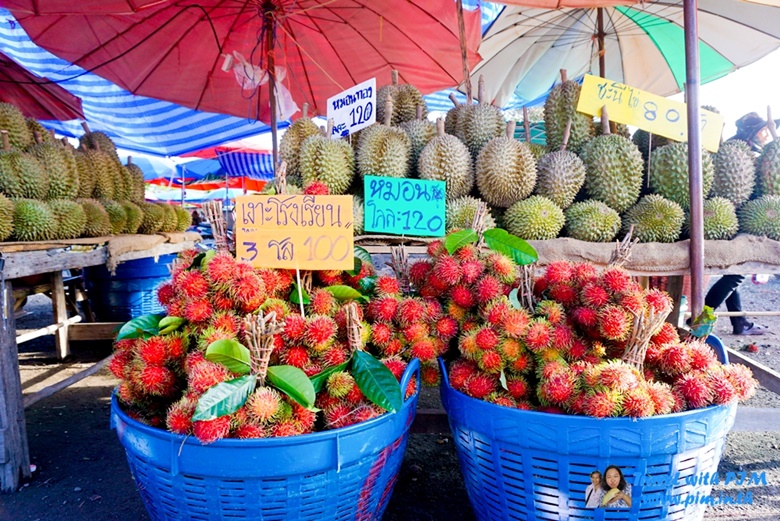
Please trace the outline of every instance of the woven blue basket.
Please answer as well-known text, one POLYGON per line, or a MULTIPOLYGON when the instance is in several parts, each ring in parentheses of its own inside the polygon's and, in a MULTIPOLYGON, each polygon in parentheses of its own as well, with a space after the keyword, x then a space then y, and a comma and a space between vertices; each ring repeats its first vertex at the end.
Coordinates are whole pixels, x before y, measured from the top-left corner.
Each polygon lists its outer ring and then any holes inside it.
POLYGON ((160 255, 157 260, 151 257, 128 261, 118 265, 113 276, 104 266, 84 267, 84 277, 94 311, 99 321, 128 321, 135 317, 147 314, 164 312, 164 307, 157 301, 157 288, 164 282, 170 279, 169 265, 176 258, 176 254, 160 255))
POLYGON ((443 374, 441 390, 442 401, 448 416, 469 498, 479 521, 518 520, 702 520, 706 505, 701 498, 710 496, 711 486, 698 479, 716 473, 727 433, 734 424, 736 405, 711 407, 674 414, 639 419, 623 418, 598 419, 590 417, 561 415, 519 410, 496 405, 472 398, 451 388, 444 363, 440 361, 443 374), (608 465, 618 465, 632 488, 632 508, 585 508, 585 491, 590 482, 589 474, 594 470, 604 471, 608 465))
MULTIPOLYGON (((144 425, 128 417, 118 406, 116 396, 112 397, 111 421, 126 452, 130 468, 149 514, 153 521, 192 520, 255 520, 270 521, 377 520, 381 518, 391 495, 404 454, 410 426, 415 416, 417 398, 416 394, 407 399, 400 411, 344 428, 298 436, 249 440, 224 439, 204 446, 195 438, 182 436, 144 425)), ((415 359, 409 365, 401 380, 402 390, 415 377, 419 388, 419 362, 415 359)))

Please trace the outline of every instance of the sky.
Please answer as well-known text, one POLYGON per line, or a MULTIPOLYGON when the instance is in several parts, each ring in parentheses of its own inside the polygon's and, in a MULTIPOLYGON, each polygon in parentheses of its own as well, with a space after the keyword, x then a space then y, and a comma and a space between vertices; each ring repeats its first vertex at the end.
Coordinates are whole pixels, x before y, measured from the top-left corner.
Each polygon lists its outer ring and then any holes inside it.
MULTIPOLYGON (((699 96, 701 105, 711 105, 719 110, 724 117, 725 123, 723 134, 724 140, 732 137, 736 132, 735 121, 742 116, 750 112, 756 112, 765 120, 767 105, 771 106, 773 119, 780 119, 780 50, 776 50, 763 58, 722 78, 701 86, 699 96)), ((679 101, 683 101, 683 95, 679 94, 670 98, 679 101)))

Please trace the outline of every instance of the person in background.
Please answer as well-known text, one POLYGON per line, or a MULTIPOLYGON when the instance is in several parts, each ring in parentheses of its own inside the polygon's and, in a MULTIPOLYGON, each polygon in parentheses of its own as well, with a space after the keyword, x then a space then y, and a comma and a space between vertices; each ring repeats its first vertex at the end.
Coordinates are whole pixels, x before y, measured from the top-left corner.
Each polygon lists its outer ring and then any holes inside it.
POLYGON ((198 210, 193 210, 192 215, 192 221, 191 226, 196 227, 202 222, 202 218, 198 210))
POLYGON ((630 508, 632 505, 632 486, 625 479, 621 469, 613 464, 605 468, 604 477, 601 481, 599 500, 600 506, 607 508, 630 508), (616 493, 608 495, 613 489, 617 489, 616 493), (602 500, 607 499, 606 503, 602 500))
MULTIPOLYGON (((727 310, 731 312, 737 312, 742 311, 741 301, 738 289, 745 277, 743 275, 729 274, 723 276, 715 282, 706 295, 704 304, 715 309, 725 302, 727 310)), ((736 121, 737 133, 729 140, 742 140, 746 142, 754 153, 759 153, 770 136, 767 127, 767 122, 754 111, 743 116, 736 121)), ((767 328, 749 321, 743 316, 731 316, 730 319, 734 335, 762 335, 766 332, 767 328)))
POLYGON ((585 508, 597 508, 600 504, 598 499, 600 495, 599 491, 601 480, 601 474, 597 469, 590 473, 591 484, 585 490, 586 503, 585 508))

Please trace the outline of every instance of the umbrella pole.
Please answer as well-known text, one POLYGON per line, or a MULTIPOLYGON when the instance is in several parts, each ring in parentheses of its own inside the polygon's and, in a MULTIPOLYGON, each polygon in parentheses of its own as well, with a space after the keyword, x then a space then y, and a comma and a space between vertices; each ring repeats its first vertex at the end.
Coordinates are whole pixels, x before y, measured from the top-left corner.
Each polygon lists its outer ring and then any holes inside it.
POLYGON ((691 299, 691 311, 693 317, 699 316, 703 308, 703 272, 704 250, 703 223, 702 152, 700 129, 700 107, 699 96, 700 70, 698 40, 698 22, 697 18, 698 0, 683 0, 686 67, 686 96, 688 127, 688 149, 690 208, 691 215, 690 238, 691 299))
POLYGON ((269 79, 269 96, 271 123, 272 144, 274 169, 275 171, 278 159, 277 128, 277 115, 276 111, 277 107, 275 93, 275 68, 274 45, 274 26, 273 13, 269 10, 264 13, 264 20, 266 36, 266 60, 267 72, 269 79))
POLYGON ((603 26, 603 8, 598 7, 597 10, 597 35, 599 62, 599 76, 605 79, 605 34, 603 26))

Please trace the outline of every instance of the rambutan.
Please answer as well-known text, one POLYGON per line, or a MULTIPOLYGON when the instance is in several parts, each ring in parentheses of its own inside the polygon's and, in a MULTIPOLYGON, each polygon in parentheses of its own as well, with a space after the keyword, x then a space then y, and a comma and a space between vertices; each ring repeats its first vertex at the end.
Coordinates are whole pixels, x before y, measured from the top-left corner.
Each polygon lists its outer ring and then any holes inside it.
POLYGON ((673 376, 686 373, 691 370, 691 363, 689 350, 687 344, 680 342, 664 344, 661 348, 658 363, 661 370, 666 374, 673 376))
POLYGON ((544 275, 545 280, 550 284, 565 283, 570 282, 574 275, 573 265, 570 262, 562 260, 550 262, 547 266, 544 275))
POLYGON ((218 329, 237 335, 239 328, 239 321, 238 316, 231 312, 222 311, 214 314, 211 318, 208 325, 213 328, 218 329))
POLYGON ((613 360, 602 364, 600 369, 599 378, 599 384, 611 389, 622 392, 637 388, 641 379, 641 375, 634 366, 621 360, 613 360))
POLYGON ((270 428, 270 437, 283 437, 296 436, 302 434, 301 425, 297 422, 293 420, 287 420, 274 424, 270 428))
POLYGON ((651 338, 651 342, 660 345, 673 342, 679 342, 680 340, 676 327, 671 322, 663 322, 662 326, 655 333, 651 338))
POLYGON ((438 354, 436 345, 430 338, 423 338, 411 344, 410 351, 410 356, 413 358, 418 358, 422 362, 433 362, 438 354))
POLYGON ((504 291, 504 286, 494 277, 490 275, 485 275, 476 282, 474 293, 478 304, 482 304, 486 303, 502 295, 504 291))
POLYGON ((540 399, 543 404, 550 404, 565 405, 573 396, 576 390, 577 378, 571 371, 567 370, 558 371, 551 375, 549 379, 544 380, 539 384, 537 392, 540 399))
POLYGON ((496 349, 505 360, 510 362, 517 359, 519 355, 525 351, 521 343, 518 339, 508 338, 503 338, 496 347, 496 349))
POLYGON ((610 298, 610 295, 604 287, 594 282, 590 283, 586 283, 580 291, 580 299, 583 305, 597 310, 608 303, 610 298))
POLYGON ((288 342, 295 343, 302 342, 305 331, 306 321, 300 314, 291 314, 285 318, 284 336, 285 336, 288 342))
POLYGON ((327 185, 323 182, 315 180, 307 184, 303 189, 303 195, 330 195, 330 191, 327 185))
POLYGON ((461 264, 461 274, 462 272, 461 282, 467 286, 475 283, 483 274, 486 268, 482 262, 475 258, 470 260, 464 260, 461 264))
POLYGON ((616 302, 618 306, 636 314, 642 313, 645 307, 646 303, 643 293, 640 291, 629 291, 617 295, 616 302))
POLYGON ((622 406, 622 396, 619 392, 612 390, 599 390, 595 391, 587 392, 582 402, 582 412, 586 415, 599 418, 614 417, 620 415, 622 406))
POLYGON ((402 354, 404 352, 405 346, 402 340, 396 337, 390 340, 382 349, 383 354, 386 356, 393 356, 402 354))
POLYGON ((561 303, 551 300, 541 300, 536 306, 535 311, 536 315, 546 318, 548 322, 553 326, 563 324, 567 319, 566 311, 561 303))
POLYGON ((135 348, 138 358, 148 365, 163 366, 169 359, 168 355, 167 344, 165 338, 160 336, 154 336, 138 343, 135 348))
POLYGON ((624 392, 622 406, 622 415, 632 417, 643 417, 652 416, 655 412, 655 405, 645 385, 641 385, 624 392))
POLYGON ((323 369, 322 365, 316 362, 311 362, 302 368, 307 377, 311 378, 313 376, 320 373, 323 369))
POLYGON ((653 403, 654 411, 656 415, 670 414, 675 406, 675 398, 670 385, 663 382, 654 381, 652 382, 646 382, 645 389, 653 403))
POLYGON ((579 297, 578 292, 573 283, 561 283, 550 284, 547 289, 547 294, 550 299, 568 308, 574 306, 578 303, 579 297))
POLYGON ((209 301, 205 299, 196 299, 188 302, 184 309, 184 317, 191 322, 197 323, 204 322, 210 319, 213 313, 213 309, 209 301))
POLYGON ((424 298, 423 303, 425 306, 425 316, 431 321, 435 321, 444 316, 444 311, 442 305, 438 299, 432 298, 424 298))
POLYGON ((464 393, 474 398, 482 399, 489 394, 496 391, 497 387, 497 378, 486 374, 477 372, 466 380, 464 386, 464 393))
POLYGON ((538 277, 534 282, 533 292, 534 296, 538 298, 542 298, 543 294, 547 291, 549 284, 548 280, 544 277, 538 277))
POLYGON ((173 372, 166 367, 154 365, 144 364, 143 362, 137 361, 131 372, 132 381, 134 386, 145 394, 156 396, 171 396, 176 390, 176 378, 173 372))
POLYGON ((316 418, 316 412, 310 410, 295 402, 291 402, 292 414, 292 418, 299 426, 302 433, 312 432, 313 431, 316 418))
POLYGON ((341 401, 324 410, 325 425, 326 429, 334 429, 347 426, 355 422, 351 421, 352 409, 349 405, 342 401, 341 401))
MULTIPOLYGON (((315 277, 320 281, 321 285, 327 287, 327 286, 340 285, 344 284, 343 271, 339 270, 315 270, 315 277)), ((292 279, 295 280, 294 271, 292 273, 292 279)))
POLYGON ((307 306, 308 312, 313 315, 321 315, 332 316, 338 308, 338 302, 333 295, 333 294, 323 288, 313 288, 309 294, 310 302, 307 306))
POLYGON ((530 391, 530 387, 525 379, 521 376, 514 376, 506 378, 507 389, 509 393, 514 399, 519 400, 527 397, 530 391))
POLYGON ((549 324, 545 319, 536 318, 532 320, 527 329, 525 337, 525 342, 528 349, 534 352, 537 352, 542 350, 549 346, 552 340, 552 330, 549 324))
POLYGON ((612 305, 606 305, 599 310, 598 315, 598 332, 605 338, 611 340, 622 340, 628 337, 632 322, 631 318, 622 308, 612 305))
POLYGON ((477 259, 479 255, 479 250, 475 245, 471 244, 465 244, 456 250, 452 255, 460 262, 477 259))
POLYGON ((464 285, 457 285, 451 289, 450 294, 453 303, 462 308, 470 308, 476 303, 475 297, 471 290, 464 285))
POLYGON ((573 279, 581 286, 586 283, 595 279, 598 277, 598 271, 592 263, 584 262, 574 263, 572 267, 574 274, 573 279))
POLYGON ((705 373, 697 371, 692 371, 679 376, 675 381, 673 385, 674 390, 678 391, 684 398, 690 410, 704 407, 711 404, 713 400, 712 392, 708 384, 707 377, 705 373))
POLYGON ((342 398, 350 392, 355 384, 354 378, 346 371, 336 371, 329 376, 326 383, 327 392, 332 396, 338 398, 342 398))
POLYGON ((198 337, 198 348, 204 351, 207 349, 210 344, 219 340, 229 340, 235 338, 236 334, 228 332, 221 329, 216 329, 212 327, 205 327, 198 337))
POLYGON ((752 372, 748 367, 742 364, 728 364, 720 368, 726 377, 732 384, 736 392, 738 400, 746 400, 754 395, 759 384, 757 380, 753 377, 752 372))
POLYGON ((160 285, 157 289, 157 300, 161 305, 166 306, 175 298, 176 292, 172 282, 168 281, 160 285))
POLYGON ((263 386, 264 387, 257 387, 253 393, 249 397, 246 402, 246 409, 250 417, 260 423, 268 423, 275 417, 278 412, 282 402, 282 398, 278 391, 272 388, 263 386))
POLYGON ((208 444, 223 438, 227 437, 230 431, 231 418, 228 414, 211 420, 197 421, 193 422, 193 434, 204 444, 208 444))
POLYGON ((433 241, 428 244, 427 248, 427 252, 428 256, 434 258, 447 253, 443 240, 439 239, 433 241))
POLYGON ((657 313, 668 312, 672 310, 673 304, 671 299, 667 293, 657 289, 650 289, 645 291, 645 299, 648 305, 657 313))
POLYGON ((396 312, 395 319, 400 327, 407 327, 413 323, 427 320, 426 314, 426 306, 421 300, 413 298, 404 298, 399 304, 396 312))
POLYGON ((257 269, 256 273, 261 280, 262 280, 265 291, 270 297, 278 297, 282 296, 286 297, 287 295, 283 295, 282 290, 283 290, 282 285, 283 277, 280 276, 280 272, 274 269, 257 269))
POLYGON ((514 282, 517 277, 517 272, 518 268, 515 262, 507 256, 498 252, 494 252, 489 254, 485 260, 486 265, 491 274, 497 277, 502 283, 510 284, 514 282))
POLYGON ((449 382, 452 388, 460 391, 464 391, 466 381, 477 373, 478 369, 477 365, 473 362, 468 360, 459 359, 451 365, 448 371, 449 382))
POLYGON ((496 330, 488 326, 484 326, 477 330, 475 334, 475 342, 477 347, 482 350, 491 350, 496 348, 500 340, 500 337, 496 330))
POLYGON ((192 431, 192 420, 198 401, 187 396, 184 396, 169 407, 166 417, 166 425, 169 431, 179 434, 190 434, 192 431))
POLYGON ((446 314, 453 318, 461 324, 470 316, 468 308, 464 308, 459 306, 453 302, 449 301, 446 306, 446 314))
POLYGON ((494 300, 485 305, 480 314, 490 325, 498 328, 502 328, 503 324, 512 308, 508 298, 504 297, 499 298, 494 300))
POLYGON ((303 342, 308 346, 312 348, 325 345, 334 338, 337 331, 337 327, 336 323, 331 317, 320 315, 315 315, 307 317, 304 329, 303 342))
POLYGON ((405 341, 409 343, 413 343, 428 337, 430 333, 430 328, 426 323, 420 322, 413 323, 401 330, 401 333, 405 341))
POLYGON ((342 364, 347 361, 349 357, 346 348, 335 345, 329 348, 323 353, 321 354, 319 359, 324 368, 330 367, 342 364))
POLYGON ((236 262, 232 255, 228 253, 219 253, 211 259, 205 269, 205 275, 207 279, 217 286, 226 287, 230 285, 237 275, 236 262))
POLYGON ((631 277, 625 269, 613 266, 603 270, 601 274, 600 279, 605 288, 610 294, 621 293, 638 288, 638 286, 631 278, 631 277))
POLYGON ((570 327, 564 324, 554 325, 553 329, 551 345, 560 350, 566 352, 568 352, 574 342, 575 338, 574 334, 570 327))
POLYGON ((575 337, 572 342, 568 349, 568 358, 573 361, 576 360, 580 360, 584 357, 588 350, 588 346, 584 340, 580 338, 575 337))
POLYGON ((195 269, 184 272, 178 281, 178 288, 187 298, 194 299, 199 299, 205 297, 209 290, 209 284, 205 277, 201 271, 195 269))
POLYGON ((515 408, 517 404, 516 403, 515 399, 506 393, 496 392, 497 393, 492 393, 485 397, 486 402, 506 407, 515 408))
POLYGON ((433 387, 438 385, 441 379, 441 374, 438 367, 435 363, 426 363, 421 366, 421 380, 423 384, 428 387, 433 387))
POLYGON ((477 360, 479 368, 487 373, 494 374, 500 373, 504 367, 504 362, 500 354, 494 350, 487 350, 480 353, 477 360))
POLYGON ((574 323, 583 328, 595 328, 598 323, 598 313, 594 308, 583 306, 574 308, 570 312, 570 316, 574 323))
POLYGON ((432 268, 432 264, 426 260, 420 260, 411 264, 409 270, 409 276, 410 280, 415 287, 420 288, 425 286, 428 274, 432 268))
POLYGON ((130 365, 134 358, 134 357, 130 352, 119 351, 114 353, 108 365, 109 369, 118 379, 123 380, 130 376, 130 365))
POLYGON ((375 282, 375 292, 377 296, 395 296, 401 293, 399 282, 395 277, 384 275, 380 275, 375 282))
POLYGON ((129 381, 122 381, 117 388, 117 394, 120 400, 124 403, 129 405, 136 401, 136 400, 140 398, 131 385, 129 381))
POLYGON ((455 285, 461 280, 462 274, 459 262, 454 258, 448 255, 441 255, 434 263, 432 274, 434 276, 445 283, 445 288, 455 285))
POLYGON ((711 347, 701 340, 697 339, 687 343, 690 360, 690 367, 695 370, 706 370, 714 366, 718 363, 717 357, 714 351, 711 347))
POLYGON ((708 383, 710 387, 714 403, 719 405, 731 403, 737 399, 737 392, 733 385, 722 371, 713 371, 709 373, 708 383))
MULTIPOLYGON (((226 294, 219 292, 211 295, 211 302, 214 309, 220 311, 228 311, 233 310, 234 306, 233 300, 226 294)), ((171 310, 168 310, 170 315, 171 310)))
POLYGON ((279 298, 269 297, 262 304, 259 309, 267 316, 274 312, 277 320, 280 321, 284 320, 291 311, 290 306, 288 302, 279 298))
POLYGON ((188 385, 190 390, 196 393, 200 394, 217 384, 231 379, 231 373, 222 365, 204 359, 197 363, 188 363, 186 368, 188 385))
POLYGON ((346 284, 354 288, 359 289, 361 280, 367 277, 375 275, 375 270, 372 264, 367 263, 363 263, 358 274, 356 275, 350 275, 346 272, 344 272, 344 279, 346 284))
POLYGON ((526 333, 531 322, 531 318, 528 312, 522 309, 510 309, 503 323, 504 332, 508 337, 518 339, 523 337, 526 333))
POLYGON ((519 374, 526 373, 532 371, 534 367, 534 363, 533 358, 530 353, 526 352, 521 352, 515 360, 510 361, 509 366, 510 369, 519 374))
POLYGON ((268 437, 268 433, 265 427, 256 423, 248 422, 250 423, 244 423, 236 427, 233 432, 233 437, 240 439, 255 439, 268 437))
POLYGON ((382 363, 389 369, 396 379, 400 381, 402 376, 405 371, 408 364, 403 360, 399 357, 389 357, 381 360, 382 363))
POLYGON ((443 316, 434 323, 434 334, 444 341, 447 341, 457 335, 459 330, 457 321, 453 318, 449 316, 443 316))
POLYGON ((380 348, 387 345, 393 337, 394 332, 392 326, 384 322, 374 322, 371 331, 371 337, 370 342, 380 348))
POLYGON ((231 291, 236 307, 240 310, 246 313, 252 313, 258 309, 265 299, 265 289, 262 280, 253 272, 239 277, 235 279, 231 285, 231 291))

